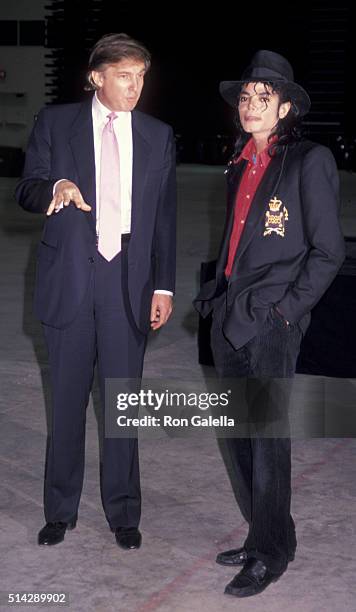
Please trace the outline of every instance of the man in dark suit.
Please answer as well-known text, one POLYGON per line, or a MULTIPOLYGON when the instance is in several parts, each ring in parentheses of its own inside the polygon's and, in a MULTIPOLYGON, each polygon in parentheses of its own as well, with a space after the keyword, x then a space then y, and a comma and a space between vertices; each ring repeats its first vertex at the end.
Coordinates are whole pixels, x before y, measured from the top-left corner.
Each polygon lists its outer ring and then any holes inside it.
MULTIPOLYGON (((18 201, 25 210, 48 215, 39 248, 35 296, 35 311, 42 322, 48 349, 51 372, 53 414, 47 449, 44 502, 46 525, 39 533, 38 544, 54 545, 62 541, 67 528, 75 527, 83 480, 85 437, 85 413, 92 384, 94 366, 97 361, 102 404, 105 396, 105 378, 141 378, 147 333, 164 325, 171 314, 175 279, 175 145, 171 128, 158 120, 134 110, 141 94, 145 75, 150 65, 150 54, 142 44, 124 34, 113 34, 102 37, 94 46, 89 60, 88 84, 96 93, 86 102, 45 108, 40 112, 32 133, 27 152, 24 173, 16 192, 18 201)), ((139 548, 142 542, 139 528, 141 502, 137 439, 105 437, 102 445, 101 490, 104 513, 120 547, 126 549, 139 548)))
POLYGON ((241 511, 250 528, 244 546, 218 554, 217 562, 227 566, 244 566, 227 586, 224 592, 240 597, 258 594, 280 577, 294 557, 296 546, 295 526, 290 511, 291 487, 291 448, 288 428, 285 436, 276 426, 287 421, 288 391, 276 383, 293 377, 302 336, 309 324, 311 310, 333 280, 344 258, 344 242, 339 223, 338 172, 331 152, 325 147, 299 139, 298 120, 309 111, 310 101, 304 89, 295 83, 292 68, 285 58, 271 51, 258 51, 239 81, 221 82, 220 87, 221 96, 237 110, 238 136, 236 150, 227 170, 228 196, 226 221, 214 279, 204 284, 195 302, 196 307, 203 317, 213 310, 211 340, 214 362, 219 376, 246 378, 247 401, 250 412, 251 437, 225 439, 225 443, 237 488, 236 494, 241 511), (259 419, 264 419, 270 433, 269 437, 259 434, 259 419))

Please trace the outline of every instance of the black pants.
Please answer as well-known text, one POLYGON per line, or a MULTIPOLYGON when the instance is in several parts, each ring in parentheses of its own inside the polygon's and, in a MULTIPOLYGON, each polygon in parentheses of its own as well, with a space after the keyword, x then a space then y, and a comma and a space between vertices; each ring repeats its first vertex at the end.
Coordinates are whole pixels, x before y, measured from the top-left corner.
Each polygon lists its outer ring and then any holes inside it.
MULTIPOLYGON (((46 464, 44 506, 46 520, 68 522, 77 516, 84 475, 85 428, 86 410, 93 379, 94 366, 97 362, 101 399, 103 407, 105 400, 105 378, 141 378, 146 338, 135 326, 128 302, 127 285, 127 244, 123 243, 122 252, 109 263, 98 254, 94 263, 86 297, 75 320, 68 328, 60 330, 44 326, 49 356, 52 390, 52 426, 49 435, 46 464)), ((102 446, 101 483, 101 496, 106 517, 111 527, 139 525, 141 501, 137 439, 104 438, 102 446)))
POLYGON ((235 350, 223 334, 222 326, 226 311, 226 292, 215 301, 211 334, 211 342, 215 365, 219 377, 246 378, 246 400, 248 405, 251 431, 251 437, 225 439, 224 443, 237 488, 235 492, 241 512, 249 526, 249 532, 244 545, 249 555, 262 560, 272 572, 278 573, 284 571, 296 548, 295 525, 290 513, 291 493, 291 443, 288 434, 284 437, 273 437, 273 423, 278 424, 278 432, 282 423, 287 427, 288 419, 288 403, 290 387, 301 342, 301 333, 297 325, 288 325, 275 309, 271 309, 259 334, 239 350, 235 350), (269 430, 269 438, 259 434, 261 421, 269 430))

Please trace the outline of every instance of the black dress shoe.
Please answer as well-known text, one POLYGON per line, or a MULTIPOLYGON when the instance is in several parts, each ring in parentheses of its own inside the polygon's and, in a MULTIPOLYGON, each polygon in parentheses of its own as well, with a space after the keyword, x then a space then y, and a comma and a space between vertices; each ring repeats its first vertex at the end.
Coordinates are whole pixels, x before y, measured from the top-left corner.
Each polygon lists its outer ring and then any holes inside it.
POLYGON ((243 547, 238 549, 233 549, 219 553, 216 558, 216 563, 226 566, 234 566, 243 565, 247 560, 247 552, 243 547))
POLYGON ((269 571, 266 566, 261 560, 253 558, 249 558, 242 569, 225 588, 225 593, 241 598, 256 595, 262 592, 271 583, 277 581, 282 574, 274 574, 269 571))
POLYGON ((69 522, 69 523, 59 521, 55 522, 48 522, 40 531, 38 535, 38 545, 55 545, 63 541, 67 528, 70 530, 74 529, 76 525, 76 521, 69 522))
POLYGON ((136 549, 140 548, 142 541, 142 537, 140 532, 138 528, 132 527, 119 527, 114 530, 115 534, 115 538, 118 545, 125 550, 136 549))
MULTIPOLYGON (((243 548, 229 550, 219 553, 216 558, 216 563, 226 566, 236 566, 243 565, 247 560, 248 557, 246 549, 242 547, 243 548)), ((288 556, 288 562, 292 562, 296 556, 294 552, 288 556)))

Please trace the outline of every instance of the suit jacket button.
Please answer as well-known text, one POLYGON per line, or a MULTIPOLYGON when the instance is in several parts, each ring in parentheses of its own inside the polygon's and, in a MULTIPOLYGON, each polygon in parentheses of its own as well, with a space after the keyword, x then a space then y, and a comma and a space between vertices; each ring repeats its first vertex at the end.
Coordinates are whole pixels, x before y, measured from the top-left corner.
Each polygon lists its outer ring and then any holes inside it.
POLYGON ((89 257, 88 260, 90 263, 94 263, 94 257, 89 257))

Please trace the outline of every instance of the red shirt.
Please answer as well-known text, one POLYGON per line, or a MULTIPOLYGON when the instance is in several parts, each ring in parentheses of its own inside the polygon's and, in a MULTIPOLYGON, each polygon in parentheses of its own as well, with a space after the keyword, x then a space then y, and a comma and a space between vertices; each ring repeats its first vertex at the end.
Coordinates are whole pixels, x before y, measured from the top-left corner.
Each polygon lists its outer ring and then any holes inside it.
POLYGON ((229 245, 228 261, 225 270, 226 277, 230 276, 237 248, 243 232, 248 213, 256 191, 271 160, 271 158, 268 153, 268 149, 272 144, 271 140, 262 152, 257 153, 253 139, 251 138, 246 144, 237 160, 233 163, 237 163, 242 159, 246 159, 248 162, 240 182, 236 197, 234 213, 234 222, 229 245))

